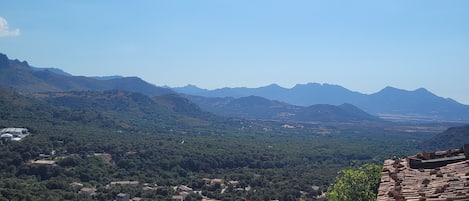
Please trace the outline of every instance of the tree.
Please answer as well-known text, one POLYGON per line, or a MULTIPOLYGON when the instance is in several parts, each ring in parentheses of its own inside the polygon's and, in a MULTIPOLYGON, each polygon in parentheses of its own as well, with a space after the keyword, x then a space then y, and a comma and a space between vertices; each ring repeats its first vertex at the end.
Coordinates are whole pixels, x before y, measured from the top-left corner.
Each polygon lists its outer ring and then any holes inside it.
POLYGON ((378 190, 381 174, 381 166, 369 164, 365 164, 357 169, 347 169, 342 171, 336 179, 336 183, 329 187, 327 195, 328 200, 333 201, 372 201, 376 200, 377 190, 378 190))

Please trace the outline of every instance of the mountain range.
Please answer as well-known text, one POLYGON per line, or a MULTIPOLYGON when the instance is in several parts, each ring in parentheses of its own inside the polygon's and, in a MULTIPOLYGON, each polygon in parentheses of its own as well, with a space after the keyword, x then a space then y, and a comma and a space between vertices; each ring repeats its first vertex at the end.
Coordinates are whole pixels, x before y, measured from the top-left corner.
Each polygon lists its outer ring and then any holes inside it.
POLYGON ((270 100, 259 96, 250 96, 238 98, 224 97, 226 98, 210 98, 199 96, 182 95, 186 98, 198 105, 202 109, 221 116, 232 117, 236 117, 248 119, 275 120, 284 121, 315 122, 348 122, 371 121, 379 121, 379 118, 371 115, 350 104, 342 104, 338 106, 327 104, 317 104, 309 106, 297 106, 277 101, 270 100))
POLYGON ((0 54, 0 86, 9 87, 25 92, 41 92, 64 91, 83 91, 90 90, 94 91, 115 90, 123 90, 136 92, 152 96, 174 93, 171 89, 156 86, 144 81, 137 77, 122 77, 118 76, 114 77, 96 77, 74 76, 55 68, 41 68, 31 67, 26 61, 10 60, 5 54, 0 54))
POLYGON ((412 91, 403 90, 391 87, 387 87, 377 93, 367 94, 352 91, 337 85, 312 83, 304 84, 299 84, 290 89, 281 87, 275 84, 257 88, 224 88, 213 90, 205 90, 192 85, 177 88, 159 87, 149 83, 137 77, 110 76, 96 77, 74 76, 57 68, 39 68, 30 66, 26 61, 12 60, 5 55, 0 53, 0 86, 8 87, 26 93, 60 92, 77 91, 96 91, 119 90, 140 93, 151 97, 179 93, 196 104, 203 109, 219 115, 226 116, 275 120, 310 121, 325 120, 337 121, 341 120, 352 121, 377 119, 371 115, 387 119, 405 121, 413 120, 420 121, 446 121, 469 122, 469 106, 461 104, 451 99, 440 97, 423 88, 412 91))
POLYGON ((201 89, 193 85, 188 85, 184 87, 172 88, 176 92, 195 96, 215 98, 228 97, 238 98, 250 96, 257 96, 286 103, 293 105, 304 106, 308 106, 320 104, 340 105, 346 103, 354 105, 368 113, 378 116, 385 119, 408 121, 410 120, 423 121, 448 121, 465 122, 469 121, 469 106, 457 102, 448 98, 443 98, 436 95, 423 88, 412 91, 403 90, 391 87, 387 87, 376 93, 371 94, 367 94, 351 91, 343 87, 336 85, 312 83, 306 84, 299 84, 290 89, 281 87, 275 84, 257 88, 247 88, 243 87, 235 88, 224 88, 212 90, 201 89))
MULTIPOLYGON (((202 112, 194 108, 200 108, 218 115, 228 117, 237 117, 251 119, 296 121, 309 122, 316 121, 345 122, 369 120, 373 121, 378 119, 351 105, 345 105, 337 106, 324 104, 305 107, 292 105, 253 96, 230 100, 228 104, 223 105, 216 99, 212 100, 183 95, 179 96, 169 88, 158 87, 148 83, 136 77, 109 76, 105 77, 94 77, 74 76, 56 68, 39 68, 30 66, 27 62, 8 59, 6 55, 0 55, 0 85, 13 88, 43 98, 47 96, 48 103, 60 106, 65 106, 74 108, 78 106, 89 108, 109 108, 106 112, 118 111, 123 114, 127 112, 119 110, 126 105, 120 103, 118 107, 109 107, 117 104, 104 97, 109 96, 108 90, 126 91, 140 94, 143 96, 154 97, 154 102, 168 105, 175 111, 197 116, 201 116, 202 112), (89 96, 101 97, 101 99, 93 99, 89 96), (170 98, 173 102, 168 102, 165 98, 170 98), (106 103, 105 107, 101 104, 106 103), (94 91, 99 93, 90 93, 94 91)), ((146 105, 149 101, 139 102, 147 113, 140 111, 133 111, 132 116, 139 116, 150 113, 163 114, 162 110, 156 110, 154 104, 152 108, 146 105)), ((127 107, 138 104, 131 100, 126 100, 127 107)), ((121 96, 115 95, 115 101, 123 101, 121 96)), ((153 116, 151 118, 159 119, 170 118, 171 116, 160 117, 153 116)), ((125 94, 135 98, 136 94, 125 94)), ((141 96, 138 100, 145 100, 141 96)))

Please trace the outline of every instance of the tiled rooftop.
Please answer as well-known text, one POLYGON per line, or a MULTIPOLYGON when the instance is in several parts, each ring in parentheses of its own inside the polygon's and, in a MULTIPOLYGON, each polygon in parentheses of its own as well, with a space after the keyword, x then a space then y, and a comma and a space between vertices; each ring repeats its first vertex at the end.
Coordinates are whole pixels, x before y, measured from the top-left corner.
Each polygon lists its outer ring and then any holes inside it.
MULTIPOLYGON (((440 157, 435 161, 443 161, 448 158, 449 164, 440 164, 436 167, 426 168, 411 168, 408 161, 415 160, 415 156, 399 159, 400 158, 385 160, 383 167, 381 181, 378 193, 377 201, 401 201, 405 200, 416 201, 469 201, 469 160, 467 158, 461 158, 462 151, 459 155, 448 157, 440 157), (458 157, 461 160, 453 160, 458 157)), ((432 158, 428 160, 421 160, 432 162, 436 160, 432 158)))

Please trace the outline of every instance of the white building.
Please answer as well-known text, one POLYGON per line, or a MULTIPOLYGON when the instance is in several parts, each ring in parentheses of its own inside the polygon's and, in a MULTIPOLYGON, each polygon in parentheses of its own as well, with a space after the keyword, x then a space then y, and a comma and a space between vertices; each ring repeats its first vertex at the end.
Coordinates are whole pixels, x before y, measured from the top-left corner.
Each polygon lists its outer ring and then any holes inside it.
POLYGON ((11 134, 16 137, 21 135, 25 135, 29 134, 29 133, 28 129, 24 128, 4 128, 0 130, 0 134, 11 134))
POLYGON ((30 134, 27 128, 4 128, 0 130, 0 138, 14 141, 20 141, 24 138, 30 134))

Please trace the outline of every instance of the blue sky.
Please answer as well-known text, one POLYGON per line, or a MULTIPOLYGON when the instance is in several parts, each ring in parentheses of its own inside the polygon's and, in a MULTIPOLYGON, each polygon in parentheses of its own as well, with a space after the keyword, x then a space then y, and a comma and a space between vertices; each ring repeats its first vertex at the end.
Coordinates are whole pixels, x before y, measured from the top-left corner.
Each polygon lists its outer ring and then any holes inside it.
POLYGON ((96 1, 89 0, 73 1, 46 0, 42 1, 5 0, 0 7, 0 51, 15 59, 26 60, 32 65, 42 67, 57 67, 75 75, 113 75, 138 76, 155 85, 181 86, 192 84, 205 88, 235 87, 239 86, 256 87, 275 83, 285 87, 292 87, 296 84, 312 82, 338 84, 352 90, 364 93, 374 93, 387 86, 410 90, 424 87, 440 96, 452 98, 469 105, 469 1, 461 0, 441 1, 429 0, 337 1, 291 0, 287 1, 267 0, 206 0, 180 1, 176 0, 96 1))

